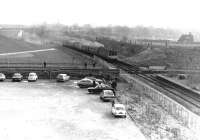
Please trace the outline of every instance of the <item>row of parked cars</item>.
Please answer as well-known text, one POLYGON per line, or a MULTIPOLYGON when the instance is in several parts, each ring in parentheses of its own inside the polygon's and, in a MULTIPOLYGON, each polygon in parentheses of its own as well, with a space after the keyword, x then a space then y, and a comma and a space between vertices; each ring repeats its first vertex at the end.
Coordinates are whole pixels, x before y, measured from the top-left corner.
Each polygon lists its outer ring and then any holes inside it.
MULTIPOLYGON (((71 77, 66 74, 58 74, 56 78, 58 82, 64 82, 69 80, 70 78, 71 77)), ((28 74, 28 78, 26 79, 30 82, 39 80, 38 79, 38 76, 35 72, 31 72, 28 74)), ((19 82, 23 80, 23 75, 20 73, 14 73, 12 76, 12 81, 18 81, 19 82)), ((0 81, 4 81, 6 79, 6 75, 2 73, 0 73, 0 81)))
POLYGON ((115 91, 110 85, 105 83, 106 82, 100 79, 97 79, 93 77, 86 77, 77 82, 77 85, 81 88, 87 88, 89 94, 100 94, 99 98, 103 101, 113 102, 112 103, 111 113, 116 117, 126 117, 127 113, 126 112, 125 106, 117 100, 115 91))

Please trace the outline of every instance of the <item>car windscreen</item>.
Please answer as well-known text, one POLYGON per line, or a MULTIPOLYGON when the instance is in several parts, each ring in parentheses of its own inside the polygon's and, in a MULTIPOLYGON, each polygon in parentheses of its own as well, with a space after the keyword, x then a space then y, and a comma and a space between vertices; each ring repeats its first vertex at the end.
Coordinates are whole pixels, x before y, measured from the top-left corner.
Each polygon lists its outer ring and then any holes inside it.
POLYGON ((114 96, 114 94, 112 90, 104 90, 104 95, 109 96, 114 96))
POLYGON ((13 75, 15 76, 21 76, 21 74, 17 73, 15 74, 13 75))
POLYGON ((64 75, 58 75, 58 78, 64 78, 66 76, 64 75))
POLYGON ((116 110, 125 110, 125 108, 123 107, 116 107, 116 110))

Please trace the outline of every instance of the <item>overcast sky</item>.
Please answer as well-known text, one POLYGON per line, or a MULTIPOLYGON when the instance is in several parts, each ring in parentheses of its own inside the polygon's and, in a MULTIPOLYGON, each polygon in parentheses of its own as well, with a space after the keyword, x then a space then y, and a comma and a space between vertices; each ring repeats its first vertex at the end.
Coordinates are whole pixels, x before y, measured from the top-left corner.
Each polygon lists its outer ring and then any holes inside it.
POLYGON ((0 24, 26 24, 24 25, 47 23, 59 23, 71 25, 76 23, 80 25, 87 24, 92 24, 93 26, 120 25, 134 26, 138 25, 159 27, 181 29, 187 30, 192 29, 200 31, 200 0, 0 0, 0 24))

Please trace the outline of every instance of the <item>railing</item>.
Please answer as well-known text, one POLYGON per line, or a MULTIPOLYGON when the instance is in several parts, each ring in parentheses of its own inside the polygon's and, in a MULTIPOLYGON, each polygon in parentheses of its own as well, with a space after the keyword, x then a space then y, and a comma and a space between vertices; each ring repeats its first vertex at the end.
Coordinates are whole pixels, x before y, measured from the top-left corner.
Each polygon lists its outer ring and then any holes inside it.
POLYGON ((76 65, 69 63, 47 63, 45 68, 43 63, 9 63, 9 65, 5 63, 0 63, 0 72, 6 74, 7 78, 11 78, 14 72, 19 72, 24 75, 23 76, 27 77, 30 71, 31 72, 36 72, 39 76, 39 78, 44 79, 52 79, 56 78, 57 74, 61 73, 65 73, 73 77, 82 77, 91 75, 101 77, 101 76, 106 78, 107 77, 118 77, 119 75, 119 70, 117 69, 104 69, 104 68, 88 66, 86 67, 83 65, 76 65))
MULTIPOLYGON (((85 67, 84 64, 72 63, 46 63, 46 67, 44 64, 44 63, 0 63, 0 68, 48 68, 46 69, 51 68, 83 68, 85 67)), ((88 64, 87 67, 90 68, 93 66, 90 64, 88 64)))

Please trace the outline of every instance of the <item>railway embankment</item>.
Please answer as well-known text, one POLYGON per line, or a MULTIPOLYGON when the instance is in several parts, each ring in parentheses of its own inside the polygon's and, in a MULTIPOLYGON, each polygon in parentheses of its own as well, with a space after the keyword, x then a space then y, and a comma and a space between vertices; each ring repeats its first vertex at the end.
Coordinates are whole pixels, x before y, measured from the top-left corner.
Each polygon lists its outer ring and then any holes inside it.
POLYGON ((137 90, 151 98, 154 102, 158 104, 174 117, 182 122, 182 124, 195 132, 200 132, 200 116, 199 116, 187 109, 182 105, 176 102, 172 99, 165 95, 159 91, 153 88, 140 80, 136 77, 132 75, 126 74, 121 74, 121 77, 131 84, 132 88, 132 90, 137 90))

